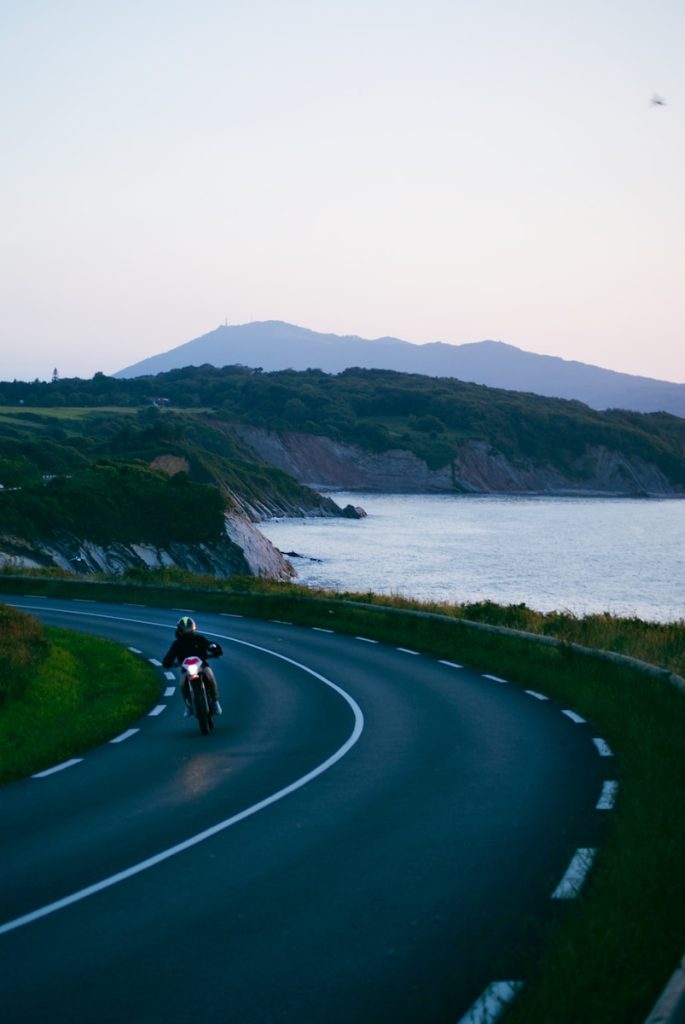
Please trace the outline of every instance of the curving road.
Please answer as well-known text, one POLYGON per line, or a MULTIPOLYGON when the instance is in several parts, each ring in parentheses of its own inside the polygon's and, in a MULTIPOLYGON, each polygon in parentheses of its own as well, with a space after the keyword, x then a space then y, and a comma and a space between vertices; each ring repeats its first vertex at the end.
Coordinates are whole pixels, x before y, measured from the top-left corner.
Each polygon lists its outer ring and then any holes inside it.
MULTIPOLYGON (((578 851, 597 848, 605 815, 596 806, 614 764, 591 727, 535 694, 465 668, 358 638, 286 624, 201 613, 199 628, 221 640, 226 656, 215 664, 225 714, 209 738, 182 717, 180 697, 160 668, 160 703, 125 733, 68 766, 0 788, 3 869, 0 884, 0 1005, 7 1024, 186 1020, 326 1024, 379 1021, 457 1024, 494 981, 523 979, 547 923, 582 883, 566 873, 578 851)), ((162 659, 179 611, 12 597, 3 600, 40 616, 44 621, 113 638, 151 658, 162 659)))

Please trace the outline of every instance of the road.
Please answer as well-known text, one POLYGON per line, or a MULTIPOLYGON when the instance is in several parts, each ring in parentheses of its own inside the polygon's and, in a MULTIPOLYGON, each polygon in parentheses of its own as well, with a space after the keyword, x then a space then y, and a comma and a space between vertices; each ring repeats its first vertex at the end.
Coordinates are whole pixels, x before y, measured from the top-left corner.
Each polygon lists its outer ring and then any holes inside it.
MULTIPOLYGON (((371 1022, 457 1024, 494 980, 522 980, 538 949, 544 924, 568 909, 558 887, 578 850, 597 849, 607 815, 596 809, 604 781, 616 771, 590 725, 567 715, 565 708, 495 677, 400 648, 290 624, 203 613, 196 616, 202 631, 221 641, 226 655, 214 664, 225 712, 208 738, 182 716, 182 700, 160 668, 160 702, 132 728, 71 765, 0 788, 3 869, 0 884, 0 1005, 7 1024, 142 1021, 235 1021, 241 1024, 371 1022)), ((25 597, 4 600, 39 615, 46 622, 107 636, 160 661, 170 642, 178 611, 25 597)))

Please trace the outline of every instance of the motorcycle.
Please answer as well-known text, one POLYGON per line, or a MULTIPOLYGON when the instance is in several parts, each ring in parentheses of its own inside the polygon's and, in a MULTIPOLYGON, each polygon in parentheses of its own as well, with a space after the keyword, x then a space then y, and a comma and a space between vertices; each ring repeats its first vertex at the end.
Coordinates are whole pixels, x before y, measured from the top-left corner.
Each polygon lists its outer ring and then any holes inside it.
POLYGON ((181 664, 181 677, 182 693, 187 691, 192 713, 197 719, 200 730, 203 735, 209 734, 214 729, 212 702, 209 697, 205 680, 202 659, 196 656, 191 656, 184 659, 181 664))

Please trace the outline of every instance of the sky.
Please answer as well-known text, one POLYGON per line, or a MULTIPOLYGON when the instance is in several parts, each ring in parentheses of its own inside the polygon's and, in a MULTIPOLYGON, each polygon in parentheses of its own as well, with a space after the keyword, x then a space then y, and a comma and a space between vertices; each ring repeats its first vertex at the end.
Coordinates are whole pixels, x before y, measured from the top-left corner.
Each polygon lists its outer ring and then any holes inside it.
POLYGON ((0 380, 108 374, 226 324, 279 319, 321 332, 459 344, 492 338, 536 352, 671 381, 685 382, 685 6, 676 0, 260 0, 0 0, 0 380))

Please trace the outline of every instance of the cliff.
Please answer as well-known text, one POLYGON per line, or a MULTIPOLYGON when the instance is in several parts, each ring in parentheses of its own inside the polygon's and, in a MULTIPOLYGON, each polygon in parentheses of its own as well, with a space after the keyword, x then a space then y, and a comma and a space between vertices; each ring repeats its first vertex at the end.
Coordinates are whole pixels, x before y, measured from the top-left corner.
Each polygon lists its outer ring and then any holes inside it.
POLYGON ((636 455, 629 457, 600 445, 586 447, 582 457, 569 462, 567 470, 522 459, 512 460, 484 440, 464 441, 454 458, 442 468, 432 469, 413 452, 401 449, 373 452, 321 436, 295 432, 275 432, 238 423, 233 428, 242 440, 261 458, 313 487, 400 493, 533 493, 620 496, 685 496, 685 488, 671 483, 660 468, 636 455))
POLYGON ((255 576, 286 581, 297 575, 292 566, 268 540, 241 514, 226 515, 225 536, 213 542, 201 543, 170 542, 165 544, 109 542, 105 544, 83 539, 67 532, 46 540, 35 539, 29 540, 10 535, 0 536, 0 565, 21 568, 59 568, 85 575, 97 573, 120 574, 130 568, 147 568, 178 567, 194 573, 218 576, 255 576))

